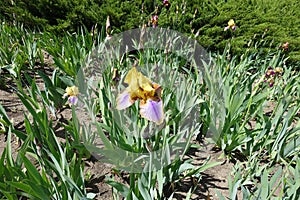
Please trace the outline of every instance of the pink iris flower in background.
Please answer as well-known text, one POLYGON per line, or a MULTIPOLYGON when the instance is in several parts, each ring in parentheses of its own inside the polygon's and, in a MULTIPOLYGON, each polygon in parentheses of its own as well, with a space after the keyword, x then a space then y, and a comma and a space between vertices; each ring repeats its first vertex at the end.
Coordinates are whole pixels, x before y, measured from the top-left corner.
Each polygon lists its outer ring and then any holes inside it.
POLYGON ((152 27, 155 28, 158 26, 158 15, 155 15, 151 17, 151 19, 152 27))
POLYGON ((163 0, 163 4, 168 10, 170 6, 170 4, 168 0, 167 0, 163 0))

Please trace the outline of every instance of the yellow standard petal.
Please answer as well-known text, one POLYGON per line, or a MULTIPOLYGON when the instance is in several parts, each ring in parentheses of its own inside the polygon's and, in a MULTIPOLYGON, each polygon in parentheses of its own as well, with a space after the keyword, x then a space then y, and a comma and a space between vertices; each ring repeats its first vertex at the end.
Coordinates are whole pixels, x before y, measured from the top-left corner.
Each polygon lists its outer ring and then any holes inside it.
POLYGON ((235 23, 233 19, 231 19, 228 21, 228 25, 231 29, 231 27, 235 26, 235 23))
POLYGON ((155 94, 155 89, 154 89, 151 81, 140 72, 137 71, 135 67, 133 67, 128 73, 125 78, 124 82, 128 84, 127 90, 129 93, 132 100, 141 99, 146 100, 154 96, 155 94))
POLYGON ((280 67, 276 67, 274 71, 277 73, 283 73, 283 68, 280 67))
POLYGON ((74 86, 70 87, 67 87, 66 90, 65 89, 67 95, 70 96, 78 96, 79 94, 79 92, 78 87, 74 86))

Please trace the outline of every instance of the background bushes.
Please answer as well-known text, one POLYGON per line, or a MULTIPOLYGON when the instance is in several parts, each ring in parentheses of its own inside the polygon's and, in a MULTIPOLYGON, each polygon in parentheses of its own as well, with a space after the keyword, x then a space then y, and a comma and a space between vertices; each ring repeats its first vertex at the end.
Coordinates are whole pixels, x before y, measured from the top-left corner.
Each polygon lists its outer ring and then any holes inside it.
POLYGON ((159 26, 164 27, 169 27, 173 29, 193 36, 199 41, 201 45, 210 50, 217 51, 222 51, 230 41, 231 51, 237 55, 242 54, 244 49, 259 42, 264 44, 263 51, 269 51, 276 48, 280 45, 287 41, 290 43, 288 52, 284 52, 290 57, 290 61, 300 61, 300 14, 298 11, 300 4, 298 0, 288 0, 284 1, 276 0, 179 0, 170 0, 171 7, 165 8, 162 1, 138 0, 131 1, 111 0, 38 0, 34 1, 28 0, 3 0, 0 6, 1 18, 11 22, 16 21, 22 23, 27 27, 37 27, 43 30, 51 31, 59 34, 65 31, 73 32, 83 25, 90 29, 96 24, 104 27, 107 16, 110 16, 112 29, 115 33, 130 29, 140 27, 143 23, 151 27, 150 20, 152 15, 157 14, 159 17, 159 26), (238 27, 235 32, 229 30, 224 33, 224 28, 230 18, 234 19, 238 27))

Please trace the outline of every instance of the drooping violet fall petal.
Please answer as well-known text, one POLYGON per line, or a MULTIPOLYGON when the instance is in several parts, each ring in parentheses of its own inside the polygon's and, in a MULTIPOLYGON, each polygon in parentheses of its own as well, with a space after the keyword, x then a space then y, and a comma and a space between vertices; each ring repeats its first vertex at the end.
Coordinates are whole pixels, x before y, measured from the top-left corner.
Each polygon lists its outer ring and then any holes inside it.
POLYGON ((131 100, 129 92, 126 90, 124 91, 118 95, 117 100, 117 107, 115 107, 119 110, 121 110, 125 109, 133 104, 134 102, 135 101, 131 100))
POLYGON ((76 96, 70 96, 68 99, 69 103, 73 105, 76 105, 78 101, 78 97, 76 96))
POLYGON ((162 100, 156 101, 149 99, 148 99, 146 103, 140 103, 140 113, 142 117, 150 121, 152 121, 156 123, 158 125, 160 125, 164 120, 163 104, 162 100))

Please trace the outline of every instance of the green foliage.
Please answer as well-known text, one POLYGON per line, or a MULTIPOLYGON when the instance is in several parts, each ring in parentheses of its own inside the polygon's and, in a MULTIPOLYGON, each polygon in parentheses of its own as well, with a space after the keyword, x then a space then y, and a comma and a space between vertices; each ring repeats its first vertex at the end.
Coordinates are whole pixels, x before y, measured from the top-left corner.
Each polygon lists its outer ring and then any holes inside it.
MULTIPOLYGON (((27 110, 24 110, 24 119, 26 137, 18 137, 22 140, 22 145, 17 153, 17 157, 13 159, 12 154, 11 138, 13 132, 17 134, 19 131, 10 126, 7 135, 7 145, 1 157, 0 164, 1 165, 0 176, 1 181, 0 188, 0 198, 15 199, 19 196, 27 197, 31 199, 80 199, 89 195, 85 192, 82 160, 82 156, 76 154, 73 150, 72 143, 67 140, 65 144, 60 143, 54 133, 52 121, 48 119, 46 109, 39 107, 39 104, 33 96, 28 96, 21 91, 18 95, 27 110), (36 120, 31 124, 26 114, 27 112, 36 120)), ((36 95, 36 93, 31 93, 31 95, 36 95)))
MULTIPOLYGON (((234 178, 233 181, 229 175, 229 191, 230 199, 236 199, 237 193, 237 188, 241 188, 243 199, 253 200, 256 199, 274 199, 278 200, 285 199, 290 199, 294 200, 299 199, 300 186, 300 182, 298 178, 300 171, 300 165, 299 158, 296 162, 287 163, 284 167, 280 166, 271 166, 267 164, 260 163, 257 158, 253 155, 250 160, 248 160, 243 163, 238 164, 234 167, 233 174, 234 178), (241 164, 244 164, 246 167, 246 173, 243 173, 241 169, 241 164), (251 170, 250 174, 248 170, 251 170)), ((219 193, 218 195, 220 199, 226 199, 223 195, 219 193)))
POLYGON ((9 132, 8 131, 9 126, 10 128, 11 123, 8 116, 7 115, 5 111, 5 110, 1 104, 0 105, 0 134, 3 133, 9 132))
POLYGON ((78 0, 74 1, 68 0, 57 0, 53 1, 41 0, 36 1, 20 0, 13 1, 5 0, 0 9, 2 16, 10 21, 22 22, 26 26, 44 28, 44 30, 53 30, 57 33, 64 31, 76 31, 82 25, 86 26, 89 30, 96 24, 105 27, 106 17, 110 15, 112 30, 118 32, 140 27, 144 24, 151 26, 151 16, 155 14, 159 16, 159 26, 173 29, 191 36, 195 36, 201 45, 210 50, 217 50, 222 51, 230 41, 232 47, 231 49, 234 54, 239 55, 243 54, 243 49, 248 47, 249 40, 259 41, 262 36, 266 42, 265 51, 277 48, 285 42, 290 42, 289 50, 285 53, 290 56, 292 62, 300 60, 299 45, 300 30, 299 23, 300 16, 298 11, 299 2, 295 0, 282 1, 278 0, 274 1, 250 0, 245 1, 241 0, 236 1, 234 0, 223 1, 217 0, 212 1, 200 0, 185 1, 173 0, 169 1, 171 5, 168 9, 162 5, 162 1, 144 1, 140 0, 132 1, 108 0, 104 1, 94 0, 78 0), (223 30, 230 18, 234 19, 238 28, 234 32, 230 30, 226 31, 223 30))
MULTIPOLYGON (((78 33, 63 33, 59 36, 49 32, 36 33, 25 28, 17 22, 12 27, 10 22, 3 22, 0 26, 0 58, 1 86, 13 87, 24 107, 24 131, 15 128, 4 107, 0 104, 0 132, 7 135, 6 147, 0 158, 0 198, 15 199, 19 198, 40 199, 73 199, 92 198, 96 195, 87 192, 84 171, 84 160, 90 157, 87 147, 81 142, 92 143, 99 136, 106 148, 98 153, 115 156, 110 162, 129 171, 131 166, 125 165, 132 162, 132 152, 143 155, 137 159, 136 165, 145 159, 143 154, 164 148, 165 166, 155 163, 139 173, 129 172, 129 184, 123 184, 111 178, 105 179, 113 188, 114 193, 130 199, 161 199, 172 195, 165 192, 186 177, 192 177, 196 182, 201 180, 201 172, 220 163, 208 163, 209 157, 202 165, 195 168, 191 160, 177 159, 172 161, 168 145, 181 145, 176 143, 185 133, 188 141, 200 134, 205 137, 213 136, 214 141, 231 160, 237 155, 241 155, 245 161, 236 164, 229 186, 230 198, 234 199, 240 187, 245 199, 299 199, 300 189, 299 175, 300 171, 299 154, 300 143, 299 110, 300 83, 297 69, 300 65, 292 65, 286 57, 297 54, 297 17, 298 13, 293 10, 296 3, 290 0, 289 4, 277 1, 277 7, 273 7, 268 1, 264 4, 259 1, 223 1, 171 1, 171 6, 168 11, 159 1, 157 12, 153 1, 144 1, 144 9, 142 13, 140 1, 108 1, 101 3, 93 1, 92 6, 103 6, 99 13, 99 17, 90 22, 91 27, 95 22, 104 25, 107 15, 111 16, 111 22, 115 32, 137 27, 144 23, 148 24, 151 15, 157 13, 159 17, 159 26, 164 26, 179 30, 193 36, 199 31, 197 38, 203 46, 218 52, 210 53, 211 63, 205 65, 205 77, 202 83, 199 74, 182 66, 182 60, 152 49, 148 49, 126 57, 122 61, 110 59, 108 63, 100 63, 105 69, 98 84, 80 88, 82 94, 92 94, 93 99, 81 99, 94 120, 101 114, 101 120, 95 121, 95 135, 91 135, 90 127, 81 123, 84 121, 72 107, 72 119, 66 124, 59 124, 65 134, 63 143, 58 137, 51 118, 64 108, 66 101, 62 96, 66 87, 79 84, 78 73, 96 48, 104 39, 102 34, 89 34, 89 28, 77 28, 88 19, 93 19, 94 13, 83 12, 89 1, 58 1, 50 7, 42 9, 47 1, 39 1, 35 5, 30 1, 4 1, 0 7, 7 19, 13 11, 12 20, 29 20, 24 25, 39 24, 53 30, 78 30, 78 33), (116 111, 111 108, 116 105, 116 92, 125 89, 122 85, 113 84, 111 68, 118 68, 121 81, 128 71, 128 66, 132 66, 137 60, 141 66, 142 72, 153 78, 156 69, 153 65, 160 65, 157 83, 166 77, 162 98, 164 103, 166 124, 162 129, 157 129, 151 137, 141 137, 146 133, 149 122, 139 116, 137 103, 125 111, 116 111), (274 78, 275 84, 271 87, 264 80, 269 66, 282 68, 283 72, 274 78), (53 57, 52 74, 46 74, 44 67, 48 67, 42 54, 44 50, 53 57), (21 142, 21 147, 13 158, 11 140, 13 133, 21 142), (236 32, 223 30, 229 18, 234 18, 238 26, 236 32), (289 41, 291 45, 288 52, 274 48, 284 41, 289 41), (187 126, 184 119, 189 119, 193 124, 192 128, 187 126), (271 111, 266 112, 266 106, 273 105, 271 111), (40 77, 42 88, 37 82, 36 76, 40 77), (125 150, 119 154, 115 152, 116 148, 125 150), (7 84, 10 79, 16 87, 7 84), (195 117, 192 111, 200 111, 195 117), (215 129, 217 134, 210 135, 215 129), (63 10, 70 14, 64 15, 63 10)), ((191 147, 191 143, 185 143, 184 154, 191 147)), ((191 188, 187 195, 188 199, 197 186, 191 188)), ((121 175, 120 171, 116 169, 115 173, 121 175)), ((154 157, 148 156, 146 162, 154 157)), ((149 127, 155 129, 154 125, 149 127)))
MULTIPOLYGON (((99 89, 93 90, 94 83, 87 85, 88 91, 88 96, 97 96, 97 99, 84 98, 84 103, 89 115, 91 119, 95 119, 99 109, 102 115, 102 122, 95 121, 98 130, 92 135, 87 123, 83 133, 86 136, 84 141, 88 149, 105 157, 105 161, 113 164, 119 169, 124 169, 130 172, 130 182, 129 186, 120 183, 111 178, 106 182, 117 190, 117 195, 120 194, 127 199, 162 199, 174 194, 172 190, 168 195, 162 188, 176 184, 186 177, 194 177, 198 180, 201 177, 199 173, 220 163, 205 163, 201 166, 197 167, 191 164, 191 160, 184 161, 181 156, 174 160, 172 158, 176 153, 181 154, 181 152, 177 152, 176 147, 181 149, 183 154, 188 151, 191 145, 189 141, 199 132, 200 123, 196 121, 194 110, 198 110, 201 100, 195 96, 197 85, 193 79, 184 76, 179 72, 178 61, 174 61, 170 64, 167 59, 160 60, 163 55, 158 55, 151 49, 147 49, 136 57, 142 65, 140 69, 144 74, 148 74, 154 76, 156 69, 151 67, 151 63, 160 62, 160 72, 161 76, 157 77, 157 83, 164 83, 163 88, 165 88, 163 94, 166 123, 161 129, 151 122, 139 117, 139 110, 136 103, 126 111, 116 111, 116 96, 115 89, 120 92, 124 89, 122 85, 118 84, 117 88, 112 87, 111 76, 111 68, 116 66, 119 70, 121 79, 124 79, 128 69, 124 66, 111 61, 111 58, 105 61, 100 68, 104 72, 101 79, 97 81, 99 89), (101 138, 104 144, 103 148, 95 148, 95 138, 101 138), (177 82, 182 83, 174 89, 174 86, 177 82), (109 141, 105 134, 109 134, 109 141)), ((133 61, 128 57, 124 62, 131 66, 133 61)), ((111 52, 105 52, 109 57, 111 52)))
POLYGON ((85 0, 86 1, 81 1, 57 0, 53 1, 41 0, 36 1, 20 0, 14 1, 7 1, 6 6, 0 7, 3 12, 3 16, 11 21, 15 21, 23 23, 27 27, 34 27, 43 28, 47 30, 53 30, 57 32, 57 33, 64 30, 68 30, 72 31, 76 30, 80 26, 85 25, 88 27, 90 27, 98 22, 99 14, 96 13, 98 7, 97 2, 85 0))
POLYGON ((38 34, 34 34, 33 32, 26 29, 23 26, 17 25, 13 27, 4 22, 0 26, 0 45, 1 43, 0 52, 0 73, 3 69, 13 76, 16 77, 20 76, 21 71, 25 71, 34 67, 39 64, 42 64, 44 60, 42 54, 40 40, 36 40, 41 36, 38 34))
MULTIPOLYGON (((237 31, 233 33, 233 40, 236 40, 236 44, 233 44, 233 52, 241 54, 243 52, 241 48, 247 47, 247 43, 251 40, 254 35, 258 35, 257 41, 263 34, 263 38, 271 45, 267 45, 263 48, 269 49, 270 48, 275 48, 287 41, 290 43, 289 51, 295 51, 299 52, 299 40, 296 38, 299 38, 300 34, 297 30, 299 30, 299 12, 297 15, 295 8, 299 6, 299 2, 291 0, 287 1, 266 1, 256 0, 254 1, 228 1, 225 3, 219 3, 218 6, 220 9, 219 17, 223 17, 223 24, 226 24, 225 17, 232 18, 234 19, 238 27, 237 31)), ((295 56, 292 53, 291 58, 294 61, 299 59, 295 56)), ((226 37, 221 39, 225 39, 226 37)))
MULTIPOLYGON (((238 149, 245 157, 259 150, 264 146, 274 162, 281 160, 289 161, 294 159, 298 156, 292 149, 299 149, 299 125, 290 119, 299 119, 297 112, 299 112, 299 81, 295 72, 292 66, 285 66, 286 60, 282 55, 280 51, 273 53, 269 52, 267 57, 261 52, 254 54, 247 49, 245 54, 239 59, 229 54, 226 48, 222 54, 216 54, 212 59, 212 66, 206 66, 206 74, 205 83, 208 91, 200 97, 206 99, 206 104, 208 112, 202 119, 205 125, 211 124, 208 135, 213 137, 217 145, 226 152, 233 152, 238 149), (266 81, 265 75, 270 65, 272 68, 281 67, 284 71, 282 75, 276 77, 274 85, 271 88, 266 81), (271 112, 267 116, 266 107, 274 104, 271 112), (207 94, 209 98, 204 98, 207 94)), ((257 50, 261 50, 259 45, 255 45, 257 50)))

